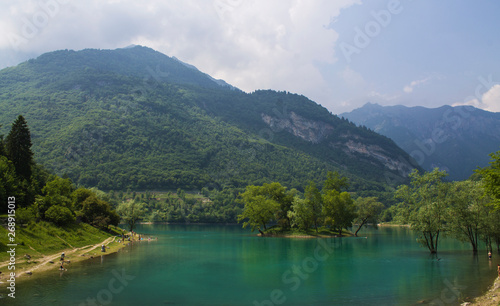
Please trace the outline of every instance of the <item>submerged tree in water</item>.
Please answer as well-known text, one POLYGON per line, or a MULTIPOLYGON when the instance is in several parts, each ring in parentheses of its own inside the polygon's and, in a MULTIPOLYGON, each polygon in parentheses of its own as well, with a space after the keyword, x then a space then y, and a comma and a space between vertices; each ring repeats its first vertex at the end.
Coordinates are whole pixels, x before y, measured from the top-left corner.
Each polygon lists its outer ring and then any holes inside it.
POLYGON ((360 197, 355 200, 354 204, 356 208, 356 212, 357 216, 355 221, 358 225, 358 229, 355 231, 354 236, 356 236, 360 229, 366 224, 372 223, 376 228, 378 221, 378 219, 384 207, 384 205, 378 201, 378 198, 374 197, 368 197, 364 198, 360 197))
POLYGON ((486 233, 487 227, 487 217, 490 212, 491 208, 487 206, 488 201, 484 194, 482 182, 467 181, 457 182, 452 182, 449 194, 450 204, 450 218, 449 222, 451 234, 460 241, 470 242, 474 253, 478 253, 478 244, 481 238, 481 234, 486 233))
POLYGON ((432 254, 437 253, 440 235, 445 231, 448 218, 447 201, 446 197, 448 185, 442 181, 447 175, 446 171, 440 171, 436 168, 431 172, 427 172, 422 175, 415 169, 410 175, 411 181, 410 185, 403 185, 398 187, 395 194, 396 198, 401 200, 398 209, 398 219, 404 223, 410 225, 412 229, 419 234, 418 242, 429 249, 432 254))

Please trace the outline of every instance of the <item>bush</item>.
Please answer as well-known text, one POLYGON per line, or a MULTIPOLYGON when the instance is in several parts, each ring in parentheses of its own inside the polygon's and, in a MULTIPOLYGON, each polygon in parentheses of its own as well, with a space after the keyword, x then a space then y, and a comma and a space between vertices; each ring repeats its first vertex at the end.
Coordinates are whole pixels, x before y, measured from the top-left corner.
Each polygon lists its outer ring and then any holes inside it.
POLYGON ((31 205, 30 207, 16 209, 16 220, 18 224, 27 224, 35 220, 36 217, 34 209, 31 205))
POLYGON ((71 210, 66 207, 61 206, 57 205, 55 205, 51 207, 45 212, 45 219, 59 226, 67 225, 71 223, 75 222, 75 217, 71 211, 71 210))

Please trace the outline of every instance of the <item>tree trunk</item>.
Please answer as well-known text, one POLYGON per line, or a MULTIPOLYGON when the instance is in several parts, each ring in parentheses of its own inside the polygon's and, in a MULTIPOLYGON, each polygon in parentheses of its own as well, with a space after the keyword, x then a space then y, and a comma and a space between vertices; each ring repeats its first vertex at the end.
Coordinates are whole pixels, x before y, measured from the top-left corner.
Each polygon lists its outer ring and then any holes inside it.
POLYGON ((357 230, 355 231, 354 236, 357 237, 357 234, 362 227, 366 222, 367 218, 366 220, 365 218, 359 226, 357 230))
POLYGON ((261 236, 265 236, 265 233, 259 228, 258 230, 261 234, 261 236))

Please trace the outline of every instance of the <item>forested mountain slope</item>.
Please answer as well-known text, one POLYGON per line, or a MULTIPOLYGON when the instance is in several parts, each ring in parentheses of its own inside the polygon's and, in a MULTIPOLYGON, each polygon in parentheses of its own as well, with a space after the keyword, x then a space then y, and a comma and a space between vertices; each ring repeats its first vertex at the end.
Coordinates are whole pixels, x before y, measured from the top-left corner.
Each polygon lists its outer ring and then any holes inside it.
POLYGON ((37 161, 61 175, 66 174, 76 183, 108 190, 165 190, 177 188, 192 189, 228 186, 239 187, 273 181, 278 181, 291 188, 305 186, 308 180, 322 181, 327 170, 337 170, 350 177, 354 188, 371 189, 384 189, 387 183, 394 184, 403 182, 412 168, 409 156, 391 140, 365 128, 361 128, 328 112, 325 108, 299 95, 268 90, 245 93, 220 80, 216 80, 189 65, 145 47, 136 46, 129 48, 110 50, 56 51, 0 71, 0 134, 5 134, 14 118, 21 113, 27 119, 32 135, 33 147, 37 161))

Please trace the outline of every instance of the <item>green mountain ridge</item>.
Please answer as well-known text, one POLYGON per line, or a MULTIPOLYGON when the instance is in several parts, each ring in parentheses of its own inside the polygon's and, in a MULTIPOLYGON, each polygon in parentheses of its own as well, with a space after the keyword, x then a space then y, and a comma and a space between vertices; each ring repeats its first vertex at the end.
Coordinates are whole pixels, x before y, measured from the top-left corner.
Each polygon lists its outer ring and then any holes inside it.
POLYGON ((471 106, 444 106, 437 108, 394 106, 382 106, 375 104, 368 103, 362 107, 341 115, 359 125, 363 125, 394 140, 397 144, 412 156, 425 169, 431 171, 435 166, 448 171, 451 180, 464 180, 471 176, 476 168, 488 166, 489 154, 498 150, 500 146, 500 113, 494 113, 475 108, 471 106))
POLYGON ((390 139, 365 128, 361 128, 328 112, 325 108, 300 95, 268 90, 245 93, 190 66, 146 47, 135 47, 111 50, 56 51, 0 71, 0 134, 5 134, 14 118, 21 113, 27 120, 32 134, 33 148, 37 161, 61 175, 66 174, 77 184, 98 187, 104 190, 158 190, 237 187, 279 180, 286 186, 300 188, 310 180, 322 181, 327 171, 336 170, 350 177, 354 188, 385 190, 387 183, 403 183, 413 167, 410 157, 390 139))

